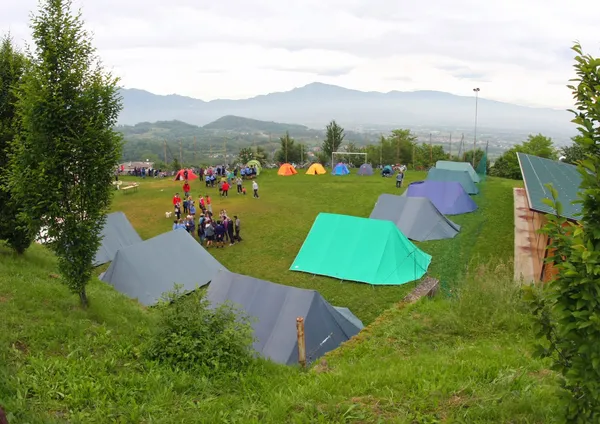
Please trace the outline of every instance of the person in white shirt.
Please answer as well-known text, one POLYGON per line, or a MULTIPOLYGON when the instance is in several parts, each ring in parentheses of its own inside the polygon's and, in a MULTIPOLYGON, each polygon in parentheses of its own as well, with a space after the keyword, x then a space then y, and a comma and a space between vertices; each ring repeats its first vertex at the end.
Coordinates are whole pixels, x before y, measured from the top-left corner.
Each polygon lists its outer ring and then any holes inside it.
POLYGON ((253 181, 252 188, 253 186, 253 197, 255 198, 259 198, 258 191, 259 187, 256 181, 253 181))

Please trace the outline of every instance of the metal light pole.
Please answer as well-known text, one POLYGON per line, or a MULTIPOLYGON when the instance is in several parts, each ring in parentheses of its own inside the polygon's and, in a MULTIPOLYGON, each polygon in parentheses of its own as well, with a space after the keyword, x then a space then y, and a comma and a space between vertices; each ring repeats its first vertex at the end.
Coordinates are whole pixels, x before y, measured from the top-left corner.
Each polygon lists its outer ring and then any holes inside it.
POLYGON ((476 151, 477 131, 477 126, 478 106, 478 93, 480 92, 480 88, 474 88, 473 90, 475 93, 476 98, 475 107, 475 116, 474 137, 474 144, 472 160, 472 165, 474 169, 475 167, 475 155, 476 151))

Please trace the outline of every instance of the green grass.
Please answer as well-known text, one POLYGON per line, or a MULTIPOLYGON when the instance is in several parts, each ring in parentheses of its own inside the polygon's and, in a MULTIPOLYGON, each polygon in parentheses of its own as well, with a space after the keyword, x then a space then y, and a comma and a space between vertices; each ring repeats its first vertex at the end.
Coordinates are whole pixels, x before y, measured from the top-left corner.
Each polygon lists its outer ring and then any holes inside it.
MULTIPOLYGON (((403 190, 396 189, 394 178, 348 176, 336 177, 329 175, 316 176, 301 174, 282 178, 270 169, 259 176, 260 199, 256 200, 250 195, 242 196, 231 192, 229 198, 219 198, 217 188, 208 189, 198 180, 191 183, 194 200, 207 193, 211 195, 214 213, 225 208, 230 215, 238 215, 242 221, 244 243, 211 252, 228 270, 277 283, 318 290, 332 305, 349 307, 365 324, 371 322, 391 305, 401 300, 416 285, 412 283, 401 286, 372 286, 365 284, 339 281, 331 278, 289 271, 290 267, 317 215, 322 212, 368 217, 380 194, 385 193, 400 194, 403 190)), ((512 188, 517 182, 490 178, 482 186, 482 192, 474 198, 481 208, 474 213, 450 217, 463 227, 461 233, 452 240, 418 243, 419 247, 434 257, 428 273, 441 279, 447 288, 458 281, 472 258, 485 262, 491 258, 511 259, 514 251, 513 210, 512 188)), ((144 239, 155 236, 171 229, 172 220, 165 218, 165 212, 172 210, 171 201, 174 192, 182 192, 182 183, 166 179, 147 179, 142 181, 138 192, 129 194, 119 192, 115 195, 113 209, 124 212, 144 239)), ((425 178, 424 172, 407 172, 407 183, 425 178)), ((373 239, 365 243, 377 243, 373 239)))
MULTIPOLYGON (((81 310, 77 298, 56 280, 56 260, 44 247, 34 246, 19 258, 0 244, 0 403, 8 412, 12 423, 136 423, 140 422, 261 423, 409 423, 468 422, 553 423, 558 416, 555 378, 544 362, 530 356, 533 337, 528 316, 512 277, 512 182, 489 179, 479 200, 481 211, 455 219, 465 227, 456 240, 420 244, 423 249, 434 256, 431 273, 442 277, 452 294, 402 307, 395 304, 411 286, 389 288, 347 283, 287 271, 318 211, 368 215, 379 193, 394 192, 393 180, 376 177, 366 179, 298 176, 284 179, 268 175, 260 179, 262 199, 236 196, 226 200, 216 199, 215 207, 238 213, 244 221, 245 243, 213 253, 231 270, 278 282, 319 289, 332 303, 349 306, 371 326, 307 371, 259 361, 242 375, 231 369, 212 379, 146 361, 139 352, 158 321, 153 310, 147 310, 95 279, 89 285, 90 308, 81 310)), ((124 211, 145 239, 171 228, 164 214, 179 183, 145 180, 136 194, 115 193, 115 209, 124 211)))

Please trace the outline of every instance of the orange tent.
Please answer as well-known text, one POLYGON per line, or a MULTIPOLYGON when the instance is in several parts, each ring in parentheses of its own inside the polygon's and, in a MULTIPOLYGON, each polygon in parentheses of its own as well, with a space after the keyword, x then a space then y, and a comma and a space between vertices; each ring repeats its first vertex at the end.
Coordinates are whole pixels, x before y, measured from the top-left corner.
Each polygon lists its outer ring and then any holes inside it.
POLYGON ((297 174, 297 172, 295 168, 290 164, 288 163, 284 163, 286 164, 281 165, 278 171, 278 175, 283 176, 288 176, 292 175, 297 174))
POLYGON ((187 180, 191 181, 196 179, 199 178, 193 171, 192 169, 181 169, 176 175, 174 179, 176 181, 185 180, 185 173, 187 170, 187 180))

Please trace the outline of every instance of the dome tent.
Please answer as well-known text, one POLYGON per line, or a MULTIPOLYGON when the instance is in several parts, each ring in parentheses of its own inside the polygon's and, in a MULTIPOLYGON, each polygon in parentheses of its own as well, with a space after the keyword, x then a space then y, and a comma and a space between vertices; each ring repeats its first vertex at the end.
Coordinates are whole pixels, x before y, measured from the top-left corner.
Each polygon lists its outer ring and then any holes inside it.
POLYGON ((292 165, 288 163, 283 163, 280 167, 278 171, 278 175, 281 176, 288 176, 297 174, 296 170, 292 165))
POLYGON ((308 169, 306 172, 307 175, 321 175, 326 173, 326 171, 324 167, 319 163, 313 163, 308 169))
POLYGON ((357 173, 357 175, 368 176, 370 176, 374 174, 373 168, 371 164, 364 164, 362 165, 361 165, 357 173))
POLYGON ((257 160, 254 159, 249 161, 248 162, 246 165, 248 167, 254 167, 256 170, 256 175, 258 176, 262 170, 262 166, 260 162, 257 160))
POLYGON ((346 175, 350 174, 350 172, 346 164, 342 163, 338 163, 334 168, 332 174, 335 175, 346 175))

